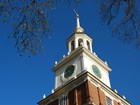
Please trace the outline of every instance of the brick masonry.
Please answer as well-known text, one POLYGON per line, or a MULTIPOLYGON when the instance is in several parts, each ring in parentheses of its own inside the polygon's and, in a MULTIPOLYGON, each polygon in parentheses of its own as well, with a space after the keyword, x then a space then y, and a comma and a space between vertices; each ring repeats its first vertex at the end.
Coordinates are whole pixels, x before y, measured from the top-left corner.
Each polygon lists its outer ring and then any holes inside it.
POLYGON ((106 105, 106 101, 105 97, 106 99, 104 92, 99 88, 94 85, 89 81, 87 81, 77 87, 70 91, 68 96, 69 100, 69 105, 94 105, 92 104, 99 105, 106 105))

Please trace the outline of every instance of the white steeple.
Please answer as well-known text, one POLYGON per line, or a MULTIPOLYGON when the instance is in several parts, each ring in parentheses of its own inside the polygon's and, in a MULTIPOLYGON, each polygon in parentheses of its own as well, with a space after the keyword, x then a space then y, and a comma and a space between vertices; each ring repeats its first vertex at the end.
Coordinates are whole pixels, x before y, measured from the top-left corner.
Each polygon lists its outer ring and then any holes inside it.
POLYGON ((84 32, 84 29, 80 26, 80 22, 79 15, 74 9, 74 11, 76 15, 76 19, 77 25, 74 31, 75 33, 78 32, 84 32))
MULTIPOLYGON (((92 38, 91 38, 86 34, 85 34, 83 29, 80 25, 79 16, 77 12, 75 11, 74 11, 76 15, 76 20, 77 24, 75 30, 75 31, 67 40, 68 54, 67 56, 63 56, 63 59, 57 63, 55 63, 55 67, 53 68, 53 72, 54 70, 56 76, 55 81, 55 89, 61 89, 58 87, 64 86, 69 80, 71 83, 71 79, 72 81, 77 78, 78 78, 79 75, 85 72, 89 72, 90 73, 100 80, 108 86, 110 87, 110 83, 109 74, 108 72, 112 70, 108 67, 107 62, 106 63, 104 62, 100 59, 99 58, 95 52, 93 54, 92 45, 92 38)), ((84 80, 87 80, 87 78, 85 79, 84 77, 84 80)))

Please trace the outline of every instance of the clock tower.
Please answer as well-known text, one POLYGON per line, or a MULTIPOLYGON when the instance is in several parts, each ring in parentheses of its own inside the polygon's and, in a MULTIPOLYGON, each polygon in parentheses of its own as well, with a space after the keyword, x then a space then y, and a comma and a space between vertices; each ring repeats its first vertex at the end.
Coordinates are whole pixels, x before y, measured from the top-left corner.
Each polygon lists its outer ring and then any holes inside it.
POLYGON ((54 65, 53 71, 55 74, 55 87, 52 93, 52 94, 47 97, 46 97, 37 104, 41 105, 131 105, 126 99, 122 97, 114 91, 111 88, 109 76, 109 73, 111 70, 108 65, 107 62, 102 61, 96 54, 92 48, 92 47, 93 40, 88 35, 84 33, 84 29, 80 26, 80 22, 78 13, 75 10, 76 16, 76 20, 77 24, 73 34, 67 39, 68 55, 63 57, 64 58, 60 61, 55 63, 55 67, 54 65))

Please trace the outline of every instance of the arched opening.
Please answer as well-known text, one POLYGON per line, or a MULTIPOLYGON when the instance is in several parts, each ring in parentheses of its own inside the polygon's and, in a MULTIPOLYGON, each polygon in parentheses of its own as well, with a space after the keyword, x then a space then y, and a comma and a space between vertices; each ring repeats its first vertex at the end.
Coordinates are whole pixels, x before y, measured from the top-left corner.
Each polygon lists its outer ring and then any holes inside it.
POLYGON ((75 47, 74 42, 73 40, 71 43, 71 51, 73 51, 75 47))
POLYGON ((87 43, 87 47, 90 51, 90 44, 88 40, 87 43))
POLYGON ((80 39, 78 41, 78 46, 82 46, 83 45, 83 41, 84 40, 80 39))

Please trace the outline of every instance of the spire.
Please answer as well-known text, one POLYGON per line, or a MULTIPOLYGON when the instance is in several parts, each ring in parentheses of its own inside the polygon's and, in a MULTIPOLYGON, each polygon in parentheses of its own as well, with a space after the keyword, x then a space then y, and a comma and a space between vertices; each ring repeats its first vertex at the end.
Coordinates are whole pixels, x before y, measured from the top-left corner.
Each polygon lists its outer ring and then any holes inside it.
POLYGON ((74 31, 75 33, 78 32, 84 32, 84 29, 80 26, 80 22, 79 15, 74 9, 74 11, 76 15, 76 19, 77 25, 74 31))

